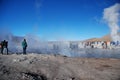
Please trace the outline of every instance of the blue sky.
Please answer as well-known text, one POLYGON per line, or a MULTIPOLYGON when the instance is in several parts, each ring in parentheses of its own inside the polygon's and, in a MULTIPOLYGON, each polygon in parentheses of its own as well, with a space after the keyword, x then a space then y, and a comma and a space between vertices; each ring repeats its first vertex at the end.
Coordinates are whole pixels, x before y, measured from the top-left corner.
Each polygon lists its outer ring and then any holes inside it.
POLYGON ((27 34, 33 34, 37 35, 41 38, 43 38, 47 40, 81 40, 96 37, 100 37, 110 33, 110 29, 109 28, 102 20, 103 12, 104 8, 110 7, 116 3, 120 3, 120 1, 118 0, 0 0, 0 24, 1 30, 3 27, 10 30, 14 35, 19 36, 24 36, 27 34))

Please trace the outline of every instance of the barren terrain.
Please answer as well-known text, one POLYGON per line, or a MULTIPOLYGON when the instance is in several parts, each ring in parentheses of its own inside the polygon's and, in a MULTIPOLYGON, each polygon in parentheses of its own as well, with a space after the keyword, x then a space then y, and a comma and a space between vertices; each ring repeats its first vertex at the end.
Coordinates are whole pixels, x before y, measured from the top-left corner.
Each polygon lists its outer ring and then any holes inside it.
POLYGON ((72 58, 64 56, 56 55, 38 54, 16 55, 18 54, 5 55, 1 55, 0 53, 0 80, 120 80, 120 59, 104 58, 72 58))

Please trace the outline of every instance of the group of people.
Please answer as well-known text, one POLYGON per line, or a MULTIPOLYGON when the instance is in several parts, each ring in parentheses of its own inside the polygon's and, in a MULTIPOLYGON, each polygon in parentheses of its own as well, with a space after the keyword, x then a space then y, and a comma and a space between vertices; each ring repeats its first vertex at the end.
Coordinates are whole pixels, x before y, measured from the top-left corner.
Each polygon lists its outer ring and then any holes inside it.
POLYGON ((120 42, 118 41, 114 42, 116 41, 102 41, 100 42, 86 42, 85 45, 85 49, 88 45, 89 46, 92 48, 96 48, 100 47, 104 49, 107 49, 112 47, 113 45, 115 47, 120 46, 120 42))
POLYGON ((8 41, 5 40, 0 43, 1 52, 3 55, 3 50, 6 49, 8 55, 8 41))
MULTIPOLYGON (((1 41, 0 46, 1 54, 3 54, 4 50, 5 50, 8 55, 8 50, 9 52, 8 47, 8 41, 4 40, 5 41, 1 41)), ((26 54, 27 44, 27 43, 25 38, 22 42, 23 54, 26 54)))

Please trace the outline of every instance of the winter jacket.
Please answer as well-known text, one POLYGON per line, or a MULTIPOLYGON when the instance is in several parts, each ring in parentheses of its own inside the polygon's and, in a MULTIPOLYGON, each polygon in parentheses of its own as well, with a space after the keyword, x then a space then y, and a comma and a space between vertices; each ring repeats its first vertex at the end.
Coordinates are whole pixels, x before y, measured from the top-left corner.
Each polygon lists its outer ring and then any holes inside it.
POLYGON ((25 41, 22 42, 22 47, 25 48, 27 47, 27 42, 25 41))

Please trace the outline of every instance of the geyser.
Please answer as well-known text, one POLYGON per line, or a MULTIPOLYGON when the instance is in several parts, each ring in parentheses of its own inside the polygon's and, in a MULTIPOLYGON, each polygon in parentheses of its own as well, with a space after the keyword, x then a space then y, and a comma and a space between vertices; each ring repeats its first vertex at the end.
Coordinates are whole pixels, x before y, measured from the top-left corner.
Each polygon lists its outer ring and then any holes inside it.
POLYGON ((75 41, 69 42, 71 41, 47 41, 41 40, 38 36, 30 34, 27 35, 23 37, 15 36, 13 34, 7 33, 3 34, 5 33, 0 33, 0 41, 4 40, 4 39, 8 41, 8 45, 9 53, 20 53, 22 52, 22 48, 21 43, 24 38, 26 39, 28 44, 27 53, 36 53, 40 54, 38 53, 45 54, 57 54, 64 55, 70 57, 89 57, 104 58, 102 57, 107 58, 120 58, 120 49, 108 50, 110 49, 98 49, 84 48, 84 44, 83 46, 82 42, 78 41, 80 42, 75 41))
POLYGON ((119 30, 119 26, 120 14, 120 4, 117 3, 114 5, 104 9, 103 16, 103 18, 107 23, 111 30, 111 36, 113 41, 120 41, 120 35, 118 34, 119 30))

